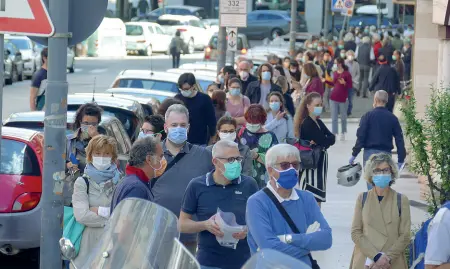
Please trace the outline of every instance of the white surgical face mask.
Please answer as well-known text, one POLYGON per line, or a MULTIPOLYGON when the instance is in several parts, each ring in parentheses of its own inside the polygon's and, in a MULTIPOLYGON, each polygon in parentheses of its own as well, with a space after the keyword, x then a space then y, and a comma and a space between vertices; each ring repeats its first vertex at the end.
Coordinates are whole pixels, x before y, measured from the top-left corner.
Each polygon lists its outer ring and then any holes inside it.
POLYGON ((111 165, 112 158, 110 157, 99 157, 93 156, 93 160, 92 163, 94 167, 98 170, 103 171, 103 170, 107 170, 111 165))
POLYGON ((255 133, 261 128, 261 124, 252 124, 248 123, 247 122, 246 127, 248 130, 249 131, 253 133, 255 133))
POLYGON ((230 133, 225 133, 219 132, 219 136, 220 140, 235 141, 236 137, 236 132, 230 133))

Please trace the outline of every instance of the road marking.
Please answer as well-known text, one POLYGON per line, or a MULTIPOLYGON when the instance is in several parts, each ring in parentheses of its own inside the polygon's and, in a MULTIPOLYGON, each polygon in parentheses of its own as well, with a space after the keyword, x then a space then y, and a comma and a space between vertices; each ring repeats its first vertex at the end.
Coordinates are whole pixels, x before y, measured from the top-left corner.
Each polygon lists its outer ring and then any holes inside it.
POLYGON ((108 69, 94 69, 92 70, 88 73, 92 73, 96 74, 100 73, 104 73, 108 71, 108 69))

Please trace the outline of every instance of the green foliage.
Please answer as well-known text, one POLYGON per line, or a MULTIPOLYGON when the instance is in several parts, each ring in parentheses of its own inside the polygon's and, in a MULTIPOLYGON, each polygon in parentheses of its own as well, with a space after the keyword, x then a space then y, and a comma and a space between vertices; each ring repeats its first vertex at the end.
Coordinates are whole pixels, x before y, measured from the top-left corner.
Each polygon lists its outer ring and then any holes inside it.
POLYGON ((412 157, 411 170, 418 175, 423 175, 427 178, 431 192, 429 199, 429 212, 433 215, 443 201, 450 199, 450 88, 441 86, 438 88, 432 88, 432 92, 429 105, 426 106, 426 110, 423 119, 417 117, 416 106, 416 100, 414 96, 405 101, 402 110, 406 124, 405 133, 410 142, 412 157), (441 180, 437 181, 438 177, 441 180))

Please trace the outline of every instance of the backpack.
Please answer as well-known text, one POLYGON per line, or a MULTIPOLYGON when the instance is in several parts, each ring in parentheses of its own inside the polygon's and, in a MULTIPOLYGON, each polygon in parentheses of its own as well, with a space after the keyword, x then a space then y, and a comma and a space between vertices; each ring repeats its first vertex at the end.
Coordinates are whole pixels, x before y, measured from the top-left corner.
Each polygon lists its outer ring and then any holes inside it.
MULTIPOLYGON (((399 193, 397 193, 397 205, 400 218, 401 216, 401 194, 399 193)), ((362 201, 362 207, 363 209, 367 198, 368 192, 364 192, 363 194, 362 201)))
MULTIPOLYGON (((427 246, 428 238, 428 229, 430 224, 434 217, 433 217, 425 221, 415 235, 411 238, 411 242, 409 246, 409 258, 408 265, 410 269, 425 269, 424 259, 427 246)), ((450 202, 448 202, 442 206, 450 210, 450 202)))

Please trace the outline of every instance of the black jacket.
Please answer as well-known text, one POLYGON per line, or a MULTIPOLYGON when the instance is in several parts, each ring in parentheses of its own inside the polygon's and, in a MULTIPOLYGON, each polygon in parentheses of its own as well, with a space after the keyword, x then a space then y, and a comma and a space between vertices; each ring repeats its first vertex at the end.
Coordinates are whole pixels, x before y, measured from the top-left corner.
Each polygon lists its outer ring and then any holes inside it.
POLYGON ((241 79, 240 79, 242 86, 241 92, 244 96, 247 90, 248 86, 251 82, 258 81, 258 78, 256 76, 249 74, 249 76, 246 81, 244 81, 241 79))
POLYGON ((295 114, 295 108, 292 96, 288 92, 284 94, 283 95, 283 96, 285 100, 285 105, 286 109, 289 113, 290 115, 294 116, 295 114))
MULTIPOLYGON (((261 98, 261 94, 260 81, 254 81, 249 84, 247 89, 245 93, 246 96, 250 99, 250 103, 253 104, 259 104, 261 98)), ((282 88, 275 84, 274 85, 271 81, 271 87, 270 92, 276 91, 282 93, 282 88)))
POLYGON ((326 149, 335 144, 335 135, 332 134, 323 122, 319 119, 317 119, 317 123, 308 115, 303 122, 300 127, 300 139, 307 141, 314 141, 318 145, 326 149))
POLYGON ((357 45, 354 41, 348 41, 344 43, 344 50, 347 51, 352 50, 354 52, 356 51, 357 45))
POLYGON ((369 91, 386 90, 390 95, 394 93, 401 94, 400 83, 399 76, 395 68, 392 67, 388 64, 382 64, 377 68, 372 80, 369 86, 369 91))
POLYGON ((392 56, 393 56, 394 50, 393 46, 390 44, 384 47, 380 48, 379 53, 379 55, 383 55, 390 65, 393 61, 392 56))
POLYGON ((405 148, 403 134, 398 118, 384 107, 378 107, 366 113, 361 119, 359 127, 357 131, 357 140, 355 146, 354 145, 352 155, 356 157, 362 149, 374 149, 389 152, 391 152, 393 148, 393 136, 397 147, 398 159, 398 163, 403 163, 406 156, 406 150, 405 148))

